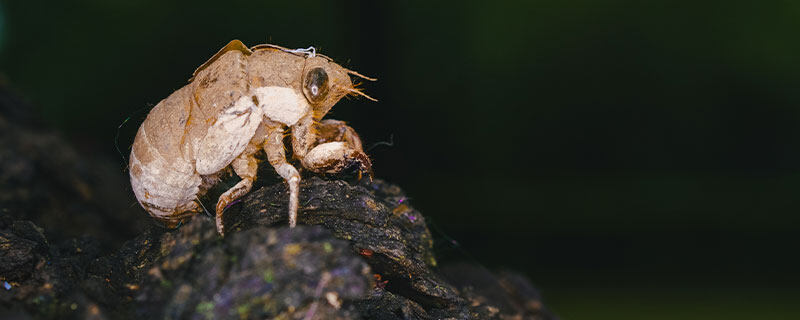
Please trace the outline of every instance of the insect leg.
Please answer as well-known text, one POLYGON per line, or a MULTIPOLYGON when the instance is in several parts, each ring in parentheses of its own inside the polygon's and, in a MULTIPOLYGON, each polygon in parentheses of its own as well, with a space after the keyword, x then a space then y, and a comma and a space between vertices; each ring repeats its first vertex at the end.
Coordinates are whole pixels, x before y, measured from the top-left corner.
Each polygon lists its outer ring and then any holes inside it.
POLYGON ((231 165, 235 173, 243 179, 220 196, 216 206, 216 217, 215 221, 218 232, 222 235, 224 235, 222 216, 225 209, 237 199, 246 194, 251 190, 257 173, 257 162, 252 153, 244 152, 231 163, 231 165))
POLYGON ((283 142, 283 135, 284 133, 283 126, 278 124, 269 124, 267 127, 267 137, 265 140, 263 148, 267 156, 269 163, 274 167, 276 171, 289 185, 289 224, 291 228, 296 225, 299 197, 299 190, 300 176, 297 170, 292 165, 287 162, 285 154, 285 148, 283 142))
POLYGON ((311 113, 310 113, 299 120, 298 123, 292 126, 292 144, 293 156, 298 159, 304 158, 308 151, 316 144, 317 130, 315 122, 311 113))
POLYGON ((335 141, 344 142, 348 148, 363 152, 361 140, 353 128, 349 126, 343 121, 331 119, 325 119, 318 126, 317 144, 328 142, 333 142, 335 141))
POLYGON ((371 179, 372 175, 371 162, 363 150, 360 138, 352 128, 348 126, 342 121, 329 119, 323 121, 317 125, 318 132, 316 138, 315 145, 306 155, 302 160, 303 166, 315 172, 334 173, 338 173, 346 169, 355 167, 360 175, 365 172, 371 179))

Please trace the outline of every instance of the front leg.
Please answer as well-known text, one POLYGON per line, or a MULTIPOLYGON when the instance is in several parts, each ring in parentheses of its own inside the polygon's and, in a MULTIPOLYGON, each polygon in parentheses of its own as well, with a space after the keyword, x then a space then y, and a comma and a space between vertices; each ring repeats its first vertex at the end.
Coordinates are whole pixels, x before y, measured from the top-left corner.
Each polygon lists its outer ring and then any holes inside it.
POLYGON ((316 125, 316 133, 311 150, 305 153, 301 160, 302 165, 306 168, 315 172, 322 173, 339 173, 348 168, 356 167, 360 177, 362 173, 366 173, 372 178, 371 162, 363 150, 361 140, 352 128, 348 126, 342 121, 327 119, 316 125))

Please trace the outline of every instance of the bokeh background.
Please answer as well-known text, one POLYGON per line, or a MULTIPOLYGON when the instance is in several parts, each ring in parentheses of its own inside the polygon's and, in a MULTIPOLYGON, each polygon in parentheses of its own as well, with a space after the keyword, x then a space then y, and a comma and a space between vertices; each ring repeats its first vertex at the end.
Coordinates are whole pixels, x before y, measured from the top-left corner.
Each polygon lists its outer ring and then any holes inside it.
POLYGON ((476 261, 490 268, 523 270, 543 292, 545 303, 564 319, 705 319, 800 318, 800 282, 797 233, 800 183, 800 2, 790 1, 463 1, 184 1, 29 0, 0 2, 0 72, 4 80, 37 106, 43 118, 83 150, 119 163, 119 176, 127 175, 118 147, 126 157, 135 131, 150 108, 185 83, 194 69, 233 38, 249 44, 272 43, 294 48, 312 46, 350 68, 380 79, 363 86, 379 103, 358 99, 340 102, 330 117, 346 120, 360 133, 373 159, 376 176, 402 186, 431 223, 442 257, 476 261))

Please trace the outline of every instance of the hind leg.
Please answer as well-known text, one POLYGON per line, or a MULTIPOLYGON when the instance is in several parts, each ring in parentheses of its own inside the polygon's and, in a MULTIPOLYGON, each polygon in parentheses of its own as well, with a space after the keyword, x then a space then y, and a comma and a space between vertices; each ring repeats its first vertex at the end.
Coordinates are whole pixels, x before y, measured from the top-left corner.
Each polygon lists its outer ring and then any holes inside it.
POLYGON ((224 235, 224 231, 222 221, 223 213, 226 208, 236 200, 249 192, 252 188, 257 172, 257 162, 252 153, 248 154, 244 152, 231 163, 231 165, 235 172, 242 180, 225 192, 220 196, 216 206, 216 219, 215 219, 217 230, 221 235, 224 235))

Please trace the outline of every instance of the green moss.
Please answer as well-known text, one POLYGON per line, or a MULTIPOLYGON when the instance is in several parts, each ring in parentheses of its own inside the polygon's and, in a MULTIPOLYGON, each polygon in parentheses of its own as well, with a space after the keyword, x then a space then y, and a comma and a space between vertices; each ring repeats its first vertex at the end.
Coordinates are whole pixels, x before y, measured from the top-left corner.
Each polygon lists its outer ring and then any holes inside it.
POLYGON ((172 285, 171 281, 164 279, 162 279, 160 283, 161 286, 165 288, 168 288, 172 286, 172 285))
POLYGON ((203 315, 207 319, 213 319, 214 317, 213 310, 215 306, 213 302, 209 301, 205 301, 196 305, 195 311, 198 313, 203 315))
POLYGON ((263 277, 264 281, 268 283, 272 283, 274 279, 273 278, 274 275, 273 274, 272 269, 266 269, 263 273, 263 277))
POLYGON ((236 311, 240 318, 246 318, 250 311, 251 305, 249 304, 242 304, 236 308, 236 311))
POLYGON ((196 307, 196 311, 201 313, 206 312, 213 310, 214 306, 214 303, 210 301, 200 302, 196 307))

